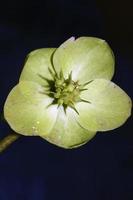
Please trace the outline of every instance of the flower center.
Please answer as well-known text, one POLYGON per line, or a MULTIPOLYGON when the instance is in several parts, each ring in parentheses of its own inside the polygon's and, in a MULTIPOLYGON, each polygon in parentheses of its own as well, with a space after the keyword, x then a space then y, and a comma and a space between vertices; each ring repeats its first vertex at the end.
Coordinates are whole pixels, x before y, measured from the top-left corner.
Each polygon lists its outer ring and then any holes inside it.
POLYGON ((49 85, 46 92, 42 92, 45 94, 53 98, 53 100, 52 104, 58 104, 59 107, 60 105, 64 107, 64 111, 66 111, 66 109, 68 106, 75 110, 75 113, 76 111, 78 115, 79 114, 75 107, 75 103, 80 102, 91 103, 88 101, 80 98, 80 93, 85 90, 87 90, 88 89, 84 88, 85 86, 91 82, 91 81, 88 82, 84 84, 80 85, 78 81, 74 82, 72 79, 72 71, 69 75, 67 79, 64 78, 62 71, 58 74, 57 75, 56 70, 54 74, 50 69, 50 73, 53 79, 54 80, 50 80, 40 75, 39 76, 45 80, 49 85))
POLYGON ((57 99, 57 103, 58 105, 69 106, 74 106, 74 103, 78 102, 80 99, 80 88, 78 82, 74 82, 71 78, 70 75, 68 79, 64 79, 63 76, 60 80, 58 77, 55 81, 55 92, 54 97, 56 101, 57 99))

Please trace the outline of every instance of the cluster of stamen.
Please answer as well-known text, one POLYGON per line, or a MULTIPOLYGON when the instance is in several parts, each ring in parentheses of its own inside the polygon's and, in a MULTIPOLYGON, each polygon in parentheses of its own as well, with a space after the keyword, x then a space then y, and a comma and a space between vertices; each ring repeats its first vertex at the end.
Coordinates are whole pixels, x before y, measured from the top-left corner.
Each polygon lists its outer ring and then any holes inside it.
POLYGON ((65 107, 69 106, 70 107, 74 107, 74 103, 78 102, 79 100, 80 102, 80 84, 79 86, 78 82, 74 82, 72 79, 72 74, 70 74, 68 78, 69 79, 64 79, 63 75, 62 77, 61 75, 60 79, 58 78, 56 78, 55 83, 55 90, 54 97, 57 101, 58 106, 59 105, 63 105, 65 107))
MULTIPOLYGON (((61 70, 60 74, 54 73, 50 70, 51 76, 52 74, 53 81, 50 81, 50 82, 52 84, 49 84, 48 91, 44 93, 48 95, 51 97, 53 97, 54 100, 53 101, 54 104, 58 104, 58 107, 63 105, 65 112, 67 107, 71 107, 73 109, 79 114, 75 107, 75 103, 79 102, 83 102, 90 103, 90 102, 80 98, 80 92, 88 89, 84 88, 89 82, 86 83, 82 85, 79 84, 78 81, 73 81, 72 78, 72 71, 69 75, 67 79, 64 78, 62 71, 61 70)), ((40 77, 46 80, 49 82, 47 79, 43 77, 40 77)))

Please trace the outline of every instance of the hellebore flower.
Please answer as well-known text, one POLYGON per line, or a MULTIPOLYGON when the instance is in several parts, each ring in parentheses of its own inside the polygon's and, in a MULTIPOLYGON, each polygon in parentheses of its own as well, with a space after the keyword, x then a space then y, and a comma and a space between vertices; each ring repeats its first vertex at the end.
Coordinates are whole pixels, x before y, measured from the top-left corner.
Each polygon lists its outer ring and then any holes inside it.
POLYGON ((81 37, 75 40, 73 36, 58 48, 44 48, 36 50, 30 53, 27 58, 18 84, 11 91, 5 103, 4 110, 5 118, 14 131, 20 134, 31 136, 37 135, 58 146, 65 148, 73 148, 84 144, 94 137, 97 131, 105 131, 114 129, 122 125, 130 115, 131 111, 131 100, 128 96, 122 89, 112 82, 110 81, 114 73, 114 55, 108 44, 102 39, 90 37, 81 37))

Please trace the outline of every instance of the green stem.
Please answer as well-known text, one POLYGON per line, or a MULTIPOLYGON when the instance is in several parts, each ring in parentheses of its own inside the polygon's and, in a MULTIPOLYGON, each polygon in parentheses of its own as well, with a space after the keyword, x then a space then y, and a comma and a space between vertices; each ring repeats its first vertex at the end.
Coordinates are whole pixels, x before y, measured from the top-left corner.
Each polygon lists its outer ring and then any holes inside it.
POLYGON ((10 134, 2 139, 0 142, 0 153, 1 153, 5 150, 15 141, 21 136, 15 133, 11 133, 13 134, 10 134))

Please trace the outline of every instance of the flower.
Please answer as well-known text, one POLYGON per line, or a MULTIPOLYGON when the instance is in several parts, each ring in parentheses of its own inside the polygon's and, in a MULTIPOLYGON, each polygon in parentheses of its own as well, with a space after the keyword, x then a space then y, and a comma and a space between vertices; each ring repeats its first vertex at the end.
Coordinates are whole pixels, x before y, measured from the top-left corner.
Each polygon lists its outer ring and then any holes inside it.
POLYGON ((4 108, 4 112, 5 118, 13 130, 20 134, 32 136, 37 135, 58 146, 65 148, 74 148, 84 144, 94 137, 97 131, 105 131, 114 129, 122 125, 130 115, 131 111, 131 100, 125 92, 117 85, 110 81, 114 73, 114 55, 108 44, 102 39, 91 37, 81 37, 75 40, 74 36, 57 48, 44 48, 36 50, 30 53, 27 58, 18 83, 11 91, 6 100, 4 108))

